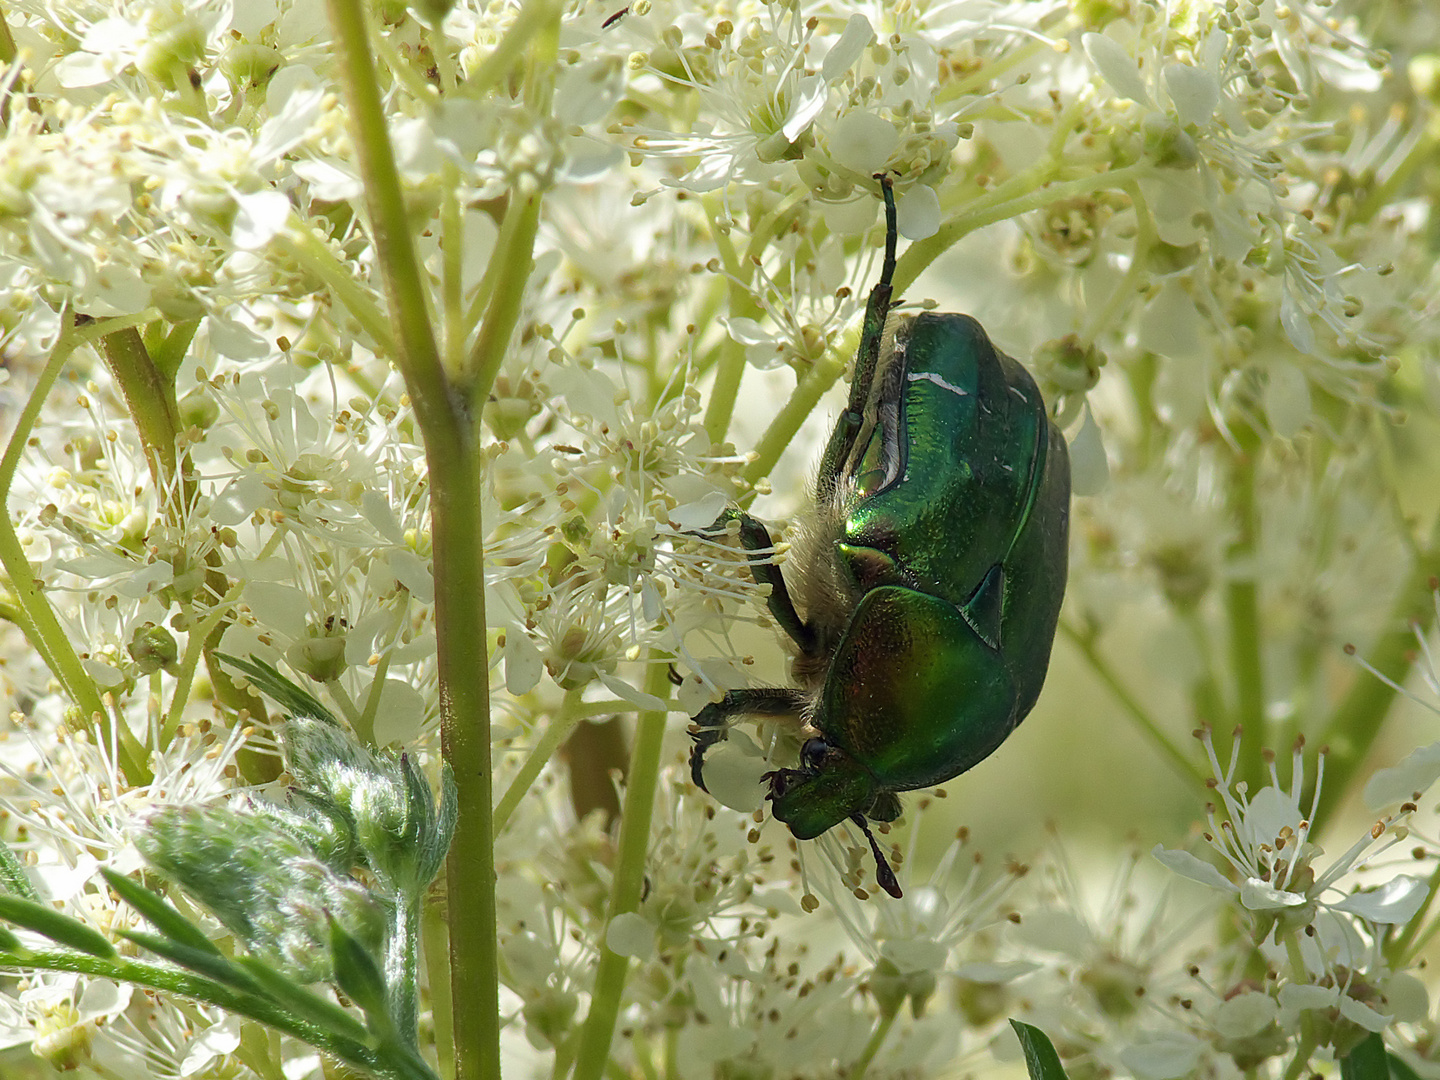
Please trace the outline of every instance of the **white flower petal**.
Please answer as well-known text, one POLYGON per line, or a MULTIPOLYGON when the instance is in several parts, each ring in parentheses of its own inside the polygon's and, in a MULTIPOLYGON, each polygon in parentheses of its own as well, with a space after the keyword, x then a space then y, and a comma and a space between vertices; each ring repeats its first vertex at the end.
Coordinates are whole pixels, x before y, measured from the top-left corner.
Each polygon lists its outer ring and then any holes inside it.
POLYGON ((240 250, 252 250, 262 247, 282 229, 290 213, 291 205, 287 195, 272 189, 267 189, 237 196, 238 211, 232 230, 232 239, 240 250))
POLYGON ((1216 1011, 1214 1021, 1216 1032, 1228 1039, 1247 1038, 1258 1034, 1278 1018, 1279 1012, 1278 1002, 1267 994, 1256 992, 1246 992, 1222 1002, 1216 1011))
POLYGON ((1429 1014, 1428 990, 1423 982, 1408 972, 1397 972, 1381 985, 1386 1006, 1392 1011, 1395 1022, 1412 1023, 1423 1021, 1429 1014))
POLYGON ((762 778, 773 767, 762 755, 757 745, 742 733, 732 729, 726 739, 712 747, 705 753, 703 771, 706 789, 722 805, 743 813, 752 813, 763 806, 767 787, 762 778))
POLYGON ((623 680, 605 673, 599 673, 598 677, 604 685, 619 697, 648 711, 665 713, 671 709, 671 704, 660 698, 642 691, 630 685, 623 680))
POLYGON ((618 915, 610 921, 606 934, 606 945, 612 951, 622 956, 647 960, 653 953, 655 948, 655 928, 638 913, 629 912, 618 915))
POLYGON ((962 965, 951 973, 958 978, 977 983, 998 985, 1007 983, 1041 968, 1040 964, 1024 961, 1010 962, 975 962, 962 965))
POLYGON ((908 974, 929 971, 938 971, 943 967, 948 950, 945 946, 930 938, 911 938, 900 940, 889 940, 882 944, 881 955, 892 963, 903 974, 908 974))
POLYGON ((380 698, 375 715, 374 734, 376 743, 381 746, 391 745, 408 746, 418 738, 426 715, 425 699, 419 690, 403 680, 388 677, 380 689, 380 698))
POLYGON ((725 493, 717 491, 710 491, 697 499, 678 506, 668 513, 669 520, 682 530, 702 529, 713 523, 725 508, 729 500, 725 493))
POLYGON ((534 642, 517 628, 512 628, 506 630, 506 641, 501 651, 503 660, 507 692, 514 696, 521 696, 534 689, 540 680, 543 668, 543 657, 534 642))
POLYGON ((1250 910, 1263 911, 1292 909, 1302 907, 1309 901, 1304 895, 1275 889, 1257 878, 1249 877, 1240 886, 1240 899, 1243 906, 1250 910))
POLYGON ((110 58, 86 52, 75 52, 64 57, 54 66, 54 73, 61 87, 67 89, 85 88, 102 84, 110 80, 115 75, 116 67, 110 58))
POLYGON ((293 173, 310 184, 310 193, 314 198, 325 201, 341 201, 356 198, 363 192, 363 184, 357 173, 324 160, 312 160, 296 163, 293 173))
POLYGON ((1292 345, 1302 354, 1309 355, 1313 353, 1315 344, 1313 330, 1310 324, 1308 315, 1301 307, 1291 291, 1287 287, 1282 297, 1280 315, 1282 326, 1292 345))
POLYGON ((1244 814, 1243 828, 1250 845, 1255 848, 1265 844, 1274 845, 1287 828, 1293 834, 1299 831, 1303 818, 1293 796, 1269 784, 1256 792, 1244 814))
POLYGON ((1325 1009, 1335 1006, 1339 995, 1338 989, 1332 987, 1328 988, 1309 984, 1288 984, 1280 988, 1278 996, 1282 1008, 1293 1011, 1325 1009))
POLYGON ((223 356, 233 360, 256 360, 270 355, 272 346, 263 337, 247 326, 235 320, 211 313, 207 318, 208 337, 215 350, 223 356))
POLYGON ((791 113, 781 130, 784 137, 792 143, 810 126, 823 109, 827 95, 827 87, 819 75, 811 75, 799 80, 791 113))
POLYGON ((1373 923, 1397 925, 1406 923, 1417 913, 1429 892, 1425 880, 1407 875, 1402 875, 1376 888, 1352 894, 1331 907, 1356 915, 1373 923))
POLYGON ((1422 795, 1440 778, 1440 741, 1413 751, 1396 766, 1377 771, 1366 784, 1363 795, 1366 806, 1375 810, 1422 795))
POLYGON ((862 14, 857 13, 851 15, 842 34, 826 55, 822 63, 821 76, 828 84, 850 69, 860 58, 866 48, 876 40, 876 35, 868 19, 862 14))
POLYGON ((1170 63, 1163 71, 1165 83, 1182 125, 1193 124, 1202 125, 1209 122, 1219 101, 1220 89, 1215 77, 1207 71, 1182 63, 1170 63))
POLYGON ((938 231, 940 223, 940 204, 937 192, 925 184, 916 184, 896 201, 898 233, 913 241, 926 239, 938 231))
POLYGON ((1117 42, 1101 34, 1091 32, 1083 35, 1082 44, 1087 55, 1110 87, 1122 96, 1143 104, 1150 104, 1150 96, 1135 59, 1117 42))
POLYGON ((822 201, 819 205, 825 225, 830 231, 842 236, 856 236, 866 231, 875 221, 880 204, 870 196, 866 195, 841 202, 822 201))
POLYGON ((1267 418, 1274 433, 1281 438, 1292 438, 1309 422, 1311 415, 1311 399, 1308 381, 1296 365, 1280 362, 1269 368, 1263 399, 1267 418))
POLYGON ((872 175, 882 168, 899 144, 900 136, 894 125, 876 114, 865 110, 854 110, 841 117, 829 133, 829 147, 831 155, 838 163, 863 175, 872 175))
POLYGON ((1198 1063, 1203 1047, 1198 1039, 1177 1033, 1151 1038, 1127 1048, 1120 1055, 1122 1061, 1139 1080, 1170 1080, 1191 1074, 1198 1063))
POLYGON ((1152 855, 1169 869, 1183 877, 1207 886, 1233 893, 1238 890, 1221 872, 1212 865, 1185 851, 1165 849, 1158 843, 1152 851, 1152 855))
POLYGON ((1070 444, 1071 482, 1072 494, 1078 496, 1098 495, 1108 484, 1110 475, 1108 461, 1100 431, 1087 404, 1084 410, 1084 419, 1080 429, 1070 444))
POLYGON ((731 339, 744 346, 765 345, 773 344, 774 338, 757 320, 741 316, 734 316, 721 320, 731 339))
POLYGON ((1392 1022, 1392 1017, 1381 1013, 1348 996, 1342 996, 1339 1003, 1339 1012, 1347 1019, 1371 1032, 1383 1032, 1392 1022))

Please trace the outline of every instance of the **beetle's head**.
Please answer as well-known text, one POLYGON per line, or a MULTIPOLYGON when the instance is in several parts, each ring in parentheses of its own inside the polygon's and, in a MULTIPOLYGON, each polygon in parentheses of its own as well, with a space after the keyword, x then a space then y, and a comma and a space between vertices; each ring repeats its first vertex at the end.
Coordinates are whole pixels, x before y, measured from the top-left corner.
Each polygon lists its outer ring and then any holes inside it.
POLYGON ((897 879, 867 823, 867 815, 875 815, 878 820, 892 821, 899 813, 899 804, 893 793, 881 790, 873 775, 846 753, 831 746, 819 737, 806 741, 801 752, 802 768, 780 770, 766 774, 774 816, 788 825, 797 839, 811 839, 848 819, 858 827, 869 843, 876 862, 876 882, 892 896, 898 898, 903 895, 897 879))
POLYGON ((873 775, 846 753, 828 745, 822 738, 812 738, 805 743, 801 750, 802 769, 781 769, 765 775, 770 787, 769 797, 774 816, 788 825, 797 839, 812 839, 849 818, 867 812, 878 796, 877 783, 873 775))

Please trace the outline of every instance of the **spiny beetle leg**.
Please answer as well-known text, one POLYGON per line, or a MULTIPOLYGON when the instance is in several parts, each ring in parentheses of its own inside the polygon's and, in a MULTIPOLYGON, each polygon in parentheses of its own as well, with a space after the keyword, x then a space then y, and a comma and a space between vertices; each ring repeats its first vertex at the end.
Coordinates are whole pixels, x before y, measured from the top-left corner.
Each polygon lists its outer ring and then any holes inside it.
POLYGON ((757 583, 770 586, 771 590, 767 605, 772 615, 782 628, 803 651, 810 653, 814 646, 814 633, 797 613, 780 569, 771 560, 774 542, 765 525, 738 508, 724 510, 711 525, 697 534, 708 537, 725 531, 731 521, 739 522, 739 541, 748 554, 751 573, 757 583))
POLYGON ((689 733, 694 743, 690 757, 692 780, 702 790, 709 791, 703 780, 703 758, 710 748, 725 738, 729 727, 739 718, 747 716, 787 717, 798 721, 806 704, 806 697, 802 691, 780 688, 753 688, 728 691, 720 701, 708 704, 694 717, 689 733))

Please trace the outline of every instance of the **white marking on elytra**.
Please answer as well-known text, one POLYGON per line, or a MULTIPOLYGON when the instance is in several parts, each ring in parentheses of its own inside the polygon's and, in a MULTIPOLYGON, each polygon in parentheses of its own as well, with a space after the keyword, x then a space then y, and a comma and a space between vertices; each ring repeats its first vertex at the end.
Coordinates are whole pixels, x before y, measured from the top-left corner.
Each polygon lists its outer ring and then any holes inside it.
POLYGON ((948 382, 935 372, 916 372, 912 371, 907 374, 908 381, 928 381, 961 397, 969 396, 968 392, 962 388, 948 382))
POLYGON ((1009 385, 1009 390, 1024 402, 1028 403, 1028 398, 1025 393, 1013 385, 1009 385))

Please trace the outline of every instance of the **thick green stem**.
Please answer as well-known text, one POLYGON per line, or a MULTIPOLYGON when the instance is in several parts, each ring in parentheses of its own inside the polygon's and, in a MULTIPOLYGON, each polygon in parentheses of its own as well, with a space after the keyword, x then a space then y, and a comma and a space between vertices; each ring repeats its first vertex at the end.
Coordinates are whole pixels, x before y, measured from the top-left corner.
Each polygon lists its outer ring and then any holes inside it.
POLYGON ((345 88, 365 192, 373 241, 385 284, 397 359, 402 367, 423 430, 438 422, 453 425, 429 311, 430 297, 422 279, 380 93, 380 79, 373 62, 365 19, 365 5, 359 0, 327 0, 335 32, 341 79, 345 88))
POLYGON ((107 335, 101 340, 106 361, 121 391, 141 442, 152 476, 159 490, 164 492, 170 513, 178 519, 182 506, 176 504, 180 484, 177 439, 180 428, 173 378, 167 378, 152 361, 138 331, 132 326, 107 335))
MULTIPOLYGON (((187 453, 180 449, 182 431, 174 380, 192 333, 184 323, 162 339, 165 350, 166 366, 156 364, 137 329, 128 326, 104 335, 102 342, 106 362, 121 390, 157 489, 162 495, 166 520, 182 526, 199 493, 187 453)), ((211 629, 204 642, 204 653, 217 699, 229 707, 262 718, 266 715, 263 699, 252 690, 235 683, 213 656, 231 620, 224 616, 211 629)), ((231 587, 219 552, 212 547, 204 553, 203 591, 211 603, 219 603, 231 587)), ((274 779, 278 774, 278 761, 245 747, 238 760, 247 779, 256 783, 274 779)), ((145 751, 122 726, 120 739, 130 741, 130 756, 138 762, 145 761, 145 751)), ((175 702, 172 711, 183 708, 184 701, 175 702)), ((190 568, 177 564, 177 574, 190 568)), ((188 551, 176 558, 189 558, 188 551)))
POLYGON ((399 365, 412 400, 426 447, 436 596, 435 622, 440 690, 442 755, 454 771, 458 798, 456 828, 447 860, 455 1069, 457 1080, 496 1080, 499 1076, 499 1011, 487 643, 484 591, 483 526, 480 495, 486 475, 475 415, 459 394, 446 377, 428 313, 429 297, 421 279, 371 53, 362 0, 328 0, 380 264, 384 277, 399 365))
MULTIPOLYGON (((617 863, 607 913, 607 925, 619 915, 637 909, 643 885, 665 729, 665 712, 643 712, 638 722, 625 795, 617 855, 617 863)), ((602 945, 591 997, 591 1006, 580 1035, 574 1080, 599 1080, 609 1059, 610 1048, 628 974, 628 959, 602 945)), ((656 696, 666 695, 668 671, 665 657, 653 654, 645 690, 656 696)))

